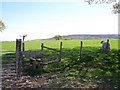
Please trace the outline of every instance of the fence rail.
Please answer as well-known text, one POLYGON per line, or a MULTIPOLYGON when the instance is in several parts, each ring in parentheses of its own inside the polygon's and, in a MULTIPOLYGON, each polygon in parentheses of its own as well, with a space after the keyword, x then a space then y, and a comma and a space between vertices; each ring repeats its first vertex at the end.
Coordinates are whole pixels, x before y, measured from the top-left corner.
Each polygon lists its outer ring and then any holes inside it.
MULTIPOLYGON (((45 56, 44 52, 44 48, 48 49, 49 50, 56 51, 54 52, 59 52, 59 60, 57 61, 61 61, 62 55, 62 42, 60 42, 60 46, 59 50, 52 48, 48 48, 50 47, 44 46, 43 42, 41 45, 41 53, 42 51, 41 57, 41 59, 44 63, 44 56, 45 56)), ((53 60, 53 62, 54 62, 54 61, 53 60)))
POLYGON ((45 48, 49 50, 54 50, 52 51, 60 52, 60 50, 55 49, 44 46, 42 47, 45 48))
POLYGON ((4 60, 6 59, 2 60, 3 65, 5 63, 15 63, 17 61, 13 60, 4 60))
POLYGON ((43 62, 43 65, 47 65, 52 63, 59 62, 59 60, 53 60, 51 61, 43 62))
POLYGON ((15 58, 17 56, 13 55, 3 55, 2 58, 15 58))
POLYGON ((17 51, 11 50, 0 50, 0 52, 15 52, 17 51))
POLYGON ((32 51, 34 52, 28 51, 23 51, 22 53, 21 51, 22 57, 32 57, 36 58, 37 57, 41 57, 41 52, 39 51, 32 51))

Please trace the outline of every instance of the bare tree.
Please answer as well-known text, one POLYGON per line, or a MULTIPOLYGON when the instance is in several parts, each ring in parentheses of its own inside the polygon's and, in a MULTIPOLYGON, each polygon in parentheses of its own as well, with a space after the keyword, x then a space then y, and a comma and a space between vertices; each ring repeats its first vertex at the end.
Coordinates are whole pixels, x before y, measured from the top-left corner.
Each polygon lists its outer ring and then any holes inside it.
POLYGON ((117 2, 117 0, 85 0, 83 1, 90 3, 88 4, 93 4, 93 3, 97 4, 100 3, 98 4, 107 3, 117 2))
POLYGON ((113 11, 116 15, 116 13, 120 13, 120 2, 119 2, 113 5, 113 11))
POLYGON ((83 1, 88 2, 89 5, 94 4, 98 4, 109 3, 107 4, 115 2, 113 3, 115 3, 112 8, 114 10, 112 10, 116 15, 116 13, 120 13, 120 2, 117 0, 85 0, 83 1))

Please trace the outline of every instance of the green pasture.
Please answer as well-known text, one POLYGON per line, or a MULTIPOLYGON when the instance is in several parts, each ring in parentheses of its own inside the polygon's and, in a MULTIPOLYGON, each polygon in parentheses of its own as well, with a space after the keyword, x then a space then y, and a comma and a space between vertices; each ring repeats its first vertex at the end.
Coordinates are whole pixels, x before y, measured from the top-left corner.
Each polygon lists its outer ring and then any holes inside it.
MULTIPOLYGON (((76 47, 80 47, 80 42, 81 40, 30 40, 32 41, 25 41, 25 49, 28 50, 39 50, 41 47, 41 43, 44 43, 44 45, 52 48, 56 48, 59 49, 60 43, 62 41, 63 43, 63 48, 71 49, 76 47)), ((82 39, 83 43, 83 47, 96 47, 100 48, 101 46, 100 41, 102 40, 83 40, 82 39)), ((2 45, 2 50, 15 50, 16 48, 16 42, 15 41, 9 42, 5 41, 7 42, 0 42, 0 45, 2 45)), ((111 49, 118 49, 118 40, 110 40, 110 43, 111 49)))
MULTIPOLYGON (((106 53, 100 52, 99 48, 101 47, 100 40, 82 40, 83 42, 83 52, 80 59, 79 49, 80 51, 80 40, 32 40, 34 41, 25 41, 25 50, 40 50, 41 48, 41 43, 44 43, 44 45, 49 47, 59 49, 61 41, 63 42, 63 47, 62 58, 61 62, 58 62, 50 64, 46 67, 42 68, 41 67, 37 68, 34 68, 35 65, 32 65, 32 67, 28 67, 27 69, 24 69, 24 73, 27 75, 33 76, 42 74, 43 73, 47 73, 51 72, 53 73, 55 72, 57 76, 56 78, 74 78, 76 79, 71 81, 73 82, 78 79, 78 83, 82 83, 83 87, 90 85, 90 87, 94 87, 94 85, 101 87, 107 87, 107 89, 105 90, 110 90, 109 88, 111 88, 111 90, 117 90, 120 88, 120 66, 119 62, 120 50, 118 50, 118 40, 110 40, 111 51, 106 53), (68 60, 65 60, 66 59, 68 60)), ((15 41, 13 42, 0 42, 0 45, 2 45, 2 50, 15 50, 16 46, 16 42, 15 41)), ((54 53, 49 51, 50 50, 46 50, 43 52, 50 55, 49 59, 48 57, 44 57, 44 61, 51 60, 55 59, 54 60, 58 59, 57 53, 55 51, 54 53)), ((14 58, 10 59, 13 60, 14 58)), ((74 86, 78 87, 77 85, 74 86)), ((1 59, 4 60, 4 58, 1 59)), ((10 54, 12 54, 11 52, 10 54)), ((77 83, 76 81, 75 83, 77 83)), ((6 56, 6 53, 5 54, 6 56)), ((61 85, 62 87, 62 84, 61 85)))

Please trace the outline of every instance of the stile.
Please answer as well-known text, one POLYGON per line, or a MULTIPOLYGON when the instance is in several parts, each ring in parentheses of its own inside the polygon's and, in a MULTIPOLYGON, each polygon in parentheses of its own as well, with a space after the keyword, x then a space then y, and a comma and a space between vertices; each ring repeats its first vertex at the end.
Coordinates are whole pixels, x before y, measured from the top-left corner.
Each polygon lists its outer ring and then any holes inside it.
MULTIPOLYGON (((16 76, 16 61, 12 59, 17 57, 14 55, 4 54, 6 55, 2 55, 3 60, 2 61, 2 67, 1 65, 2 71, 0 72, 2 75, 4 79, 6 76, 16 76)), ((10 50, 1 50, 1 52, 14 52, 16 51, 10 50)))
MULTIPOLYGON (((42 68, 44 65, 52 64, 50 63, 60 62, 62 57, 62 42, 60 42, 60 50, 54 49, 55 48, 50 48, 43 45, 45 44, 41 43, 41 50, 39 51, 24 51, 21 52, 21 50, 20 47, 19 49, 20 45, 16 46, 17 48, 18 46, 18 50, 17 50, 18 52, 17 52, 16 51, 17 62, 17 70, 16 68, 17 72, 17 75, 19 75, 20 71, 19 65, 20 67, 19 63, 21 59, 20 57, 24 58, 29 59, 28 64, 25 60, 24 63, 27 63, 24 65, 29 66, 34 65, 38 65, 38 68, 40 64, 42 68), (56 52, 59 52, 59 56, 57 60, 53 60, 45 61, 44 58, 47 59, 44 57, 48 57, 49 55, 48 54, 44 54, 44 48, 49 49, 47 50, 52 50, 56 52), (32 63, 30 63, 31 61, 32 59, 32 63), (22 53, 19 53, 18 53, 19 51, 20 52, 22 53)), ((36 67, 37 66, 33 67, 36 68, 36 67)))

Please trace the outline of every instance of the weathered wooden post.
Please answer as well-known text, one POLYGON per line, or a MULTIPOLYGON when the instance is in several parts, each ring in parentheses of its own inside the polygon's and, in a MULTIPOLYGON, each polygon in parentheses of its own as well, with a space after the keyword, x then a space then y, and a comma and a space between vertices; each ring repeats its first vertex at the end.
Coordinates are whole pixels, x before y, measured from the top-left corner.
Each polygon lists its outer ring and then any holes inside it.
POLYGON ((16 39, 16 71, 17 77, 19 77, 21 72, 21 68, 20 64, 21 60, 21 43, 22 43, 21 39, 16 39))
POLYGON ((22 50, 25 51, 25 45, 23 40, 22 46, 22 50))
POLYGON ((109 39, 107 39, 107 43, 106 50, 104 51, 108 52, 109 50, 109 39))
POLYGON ((22 42, 23 40, 22 45, 22 51, 25 51, 25 46, 24 41, 26 36, 27 38, 27 34, 20 37, 22 37, 22 42))
POLYGON ((41 60, 43 64, 44 58, 44 50, 43 52, 44 45, 45 44, 41 43, 41 60))
POLYGON ((59 62, 61 61, 62 55, 62 42, 60 42, 60 51, 59 62))
POLYGON ((80 60, 82 57, 82 50, 83 42, 81 40, 80 45, 80 60))

